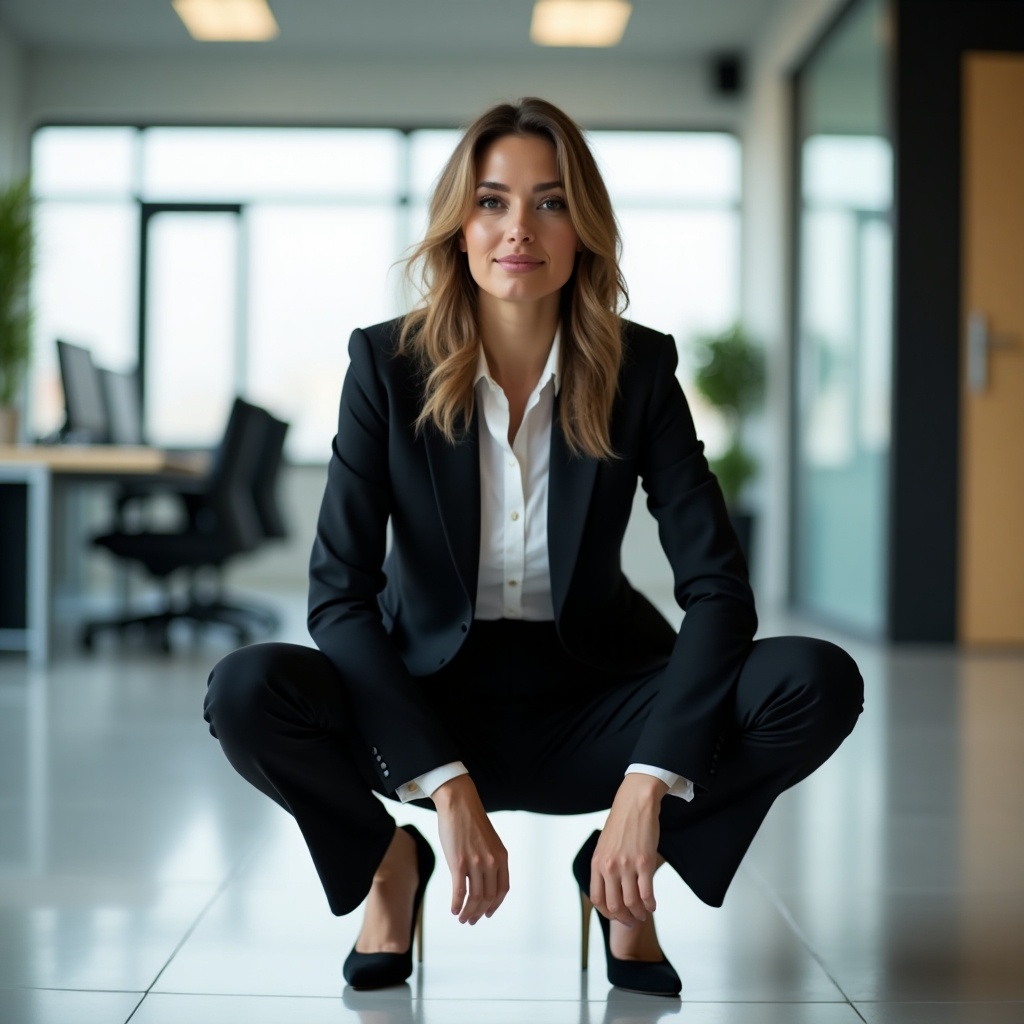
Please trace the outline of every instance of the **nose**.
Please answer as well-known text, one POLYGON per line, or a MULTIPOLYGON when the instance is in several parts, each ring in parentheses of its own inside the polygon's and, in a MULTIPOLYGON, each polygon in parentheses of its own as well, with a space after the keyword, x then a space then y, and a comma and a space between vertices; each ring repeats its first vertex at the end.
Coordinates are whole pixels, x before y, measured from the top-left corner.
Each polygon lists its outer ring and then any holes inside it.
POLYGON ((529 241, 533 241, 535 229, 527 208, 521 204, 510 209, 506 230, 507 240, 511 243, 529 241))

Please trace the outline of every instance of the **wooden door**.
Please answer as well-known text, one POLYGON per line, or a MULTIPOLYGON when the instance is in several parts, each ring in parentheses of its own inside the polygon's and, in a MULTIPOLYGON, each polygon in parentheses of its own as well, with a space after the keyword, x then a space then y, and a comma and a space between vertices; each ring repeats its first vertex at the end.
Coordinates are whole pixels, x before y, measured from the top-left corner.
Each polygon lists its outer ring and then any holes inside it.
POLYGON ((963 334, 960 492, 959 609, 958 638, 963 645, 1024 644, 1024 54, 966 53, 963 68, 963 235, 962 240, 963 334))

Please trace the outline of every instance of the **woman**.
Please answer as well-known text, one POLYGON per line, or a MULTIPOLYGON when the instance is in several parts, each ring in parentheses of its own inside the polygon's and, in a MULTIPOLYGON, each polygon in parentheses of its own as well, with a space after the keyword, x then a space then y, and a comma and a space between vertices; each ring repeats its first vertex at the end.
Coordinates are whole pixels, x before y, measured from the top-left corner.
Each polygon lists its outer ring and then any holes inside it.
POLYGON ((401 321, 355 331, 310 569, 309 628, 319 650, 283 644, 250 646, 226 657, 211 674, 206 716, 235 769, 296 816, 335 915, 346 914, 367 899, 363 927, 344 968, 350 985, 367 989, 402 982, 412 971, 412 937, 434 861, 430 846, 412 826, 397 828, 375 793, 436 808, 440 843, 452 877, 452 913, 470 925, 498 910, 510 886, 506 852, 487 814, 509 807, 558 814, 610 809, 604 829, 590 837, 573 863, 588 926, 591 903, 600 912, 610 982, 641 991, 677 994, 681 983, 653 933, 654 871, 666 860, 705 902, 717 906, 774 797, 821 765, 851 730, 861 709, 862 685, 853 661, 833 644, 802 638, 752 639, 757 623, 746 567, 674 374, 677 356, 673 339, 620 319, 626 291, 617 264, 618 236, 606 189, 579 129, 557 107, 531 98, 489 109, 468 128, 441 175, 430 206, 429 228, 413 259, 422 270, 424 303, 401 321), (623 576, 619 552, 639 479, 673 570, 684 621, 677 634, 623 576))

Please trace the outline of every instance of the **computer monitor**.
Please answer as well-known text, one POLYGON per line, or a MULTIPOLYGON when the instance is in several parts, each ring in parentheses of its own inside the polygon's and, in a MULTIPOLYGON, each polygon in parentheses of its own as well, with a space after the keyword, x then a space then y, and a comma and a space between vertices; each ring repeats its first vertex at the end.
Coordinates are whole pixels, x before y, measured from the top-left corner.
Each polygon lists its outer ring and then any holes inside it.
POLYGON ((57 345, 61 376, 65 399, 65 422, 61 432, 61 440, 91 443, 104 442, 108 439, 108 426, 106 409, 99 375, 88 349, 59 339, 57 345))
POLYGON ((102 392, 105 403, 108 428, 108 439, 112 444, 127 445, 144 445, 138 374, 132 371, 122 372, 100 367, 98 371, 101 380, 102 392))

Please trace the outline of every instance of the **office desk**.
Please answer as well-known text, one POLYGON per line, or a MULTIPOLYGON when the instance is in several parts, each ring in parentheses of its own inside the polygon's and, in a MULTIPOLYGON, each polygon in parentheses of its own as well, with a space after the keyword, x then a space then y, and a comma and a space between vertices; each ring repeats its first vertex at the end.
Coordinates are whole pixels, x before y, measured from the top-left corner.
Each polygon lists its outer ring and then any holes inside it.
POLYGON ((209 456, 173 454, 149 447, 0 445, 0 651, 26 651, 32 664, 45 664, 51 656, 54 595, 54 554, 60 529, 63 499, 71 489, 92 483, 131 483, 146 487, 167 488, 197 480, 205 471, 209 456))

